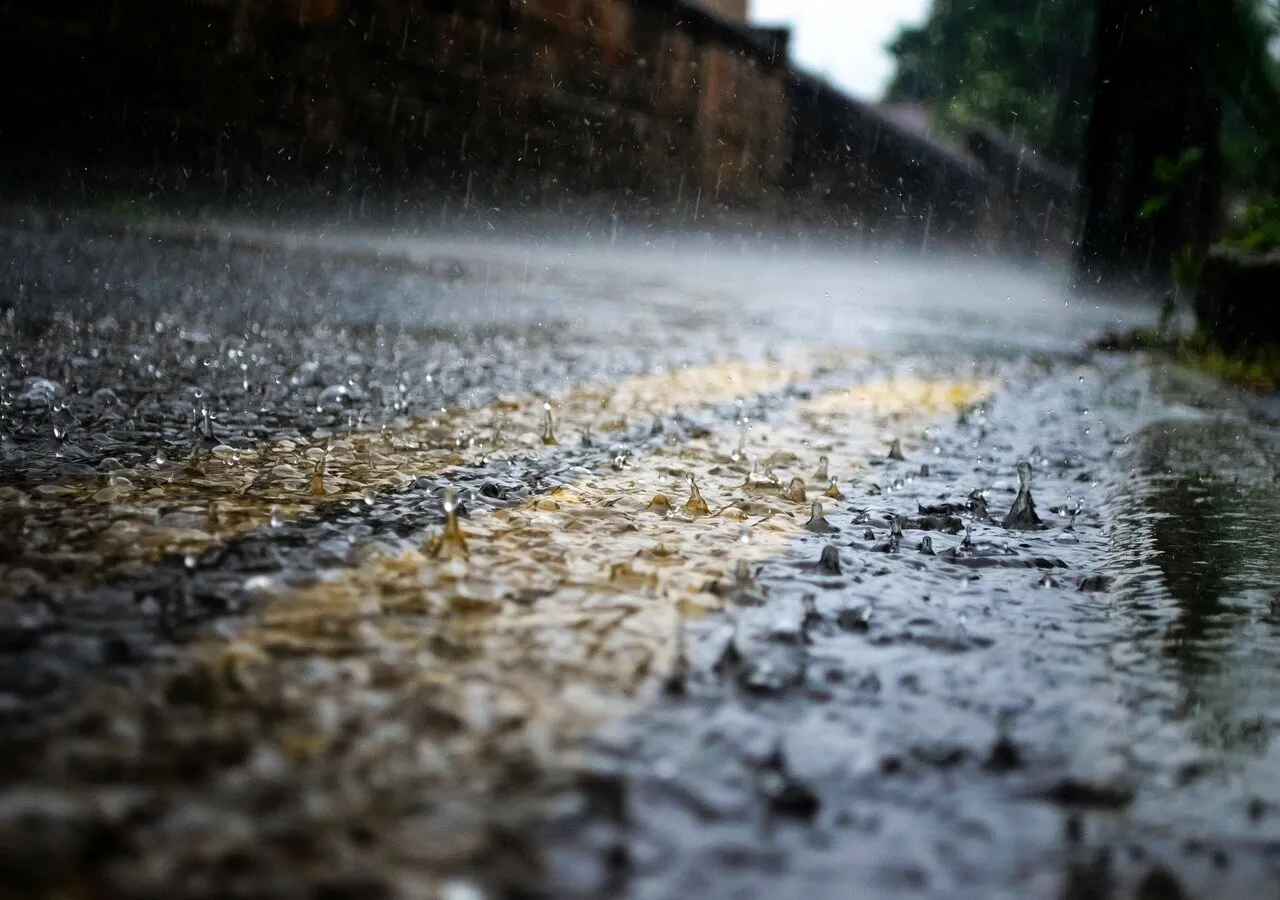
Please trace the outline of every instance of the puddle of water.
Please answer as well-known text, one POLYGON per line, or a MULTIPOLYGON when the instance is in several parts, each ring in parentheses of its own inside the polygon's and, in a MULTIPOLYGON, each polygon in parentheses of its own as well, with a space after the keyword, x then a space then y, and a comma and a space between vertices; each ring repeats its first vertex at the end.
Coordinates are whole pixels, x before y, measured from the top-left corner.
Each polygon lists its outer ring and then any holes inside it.
POLYGON ((1268 753, 1270 711, 1280 706, 1280 650, 1276 599, 1280 594, 1280 549, 1274 539, 1280 527, 1280 491, 1273 462, 1277 449, 1260 441, 1258 432, 1242 417, 1208 409, 1196 415, 1153 423, 1135 435, 1124 457, 1132 468, 1117 500, 1112 539, 1119 552, 1112 565, 1117 573, 1115 600, 1139 630, 1135 643, 1171 674, 1181 690, 1172 717, 1188 720, 1196 739, 1215 754, 1252 756, 1268 753))

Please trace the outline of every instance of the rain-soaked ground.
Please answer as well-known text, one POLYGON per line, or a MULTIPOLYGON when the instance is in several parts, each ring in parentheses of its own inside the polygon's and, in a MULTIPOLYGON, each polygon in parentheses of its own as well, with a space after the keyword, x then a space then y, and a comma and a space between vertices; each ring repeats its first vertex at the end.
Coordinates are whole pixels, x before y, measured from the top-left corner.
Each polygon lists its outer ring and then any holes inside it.
POLYGON ((0 897, 485 897, 1270 897, 1280 881, 1280 752, 1272 748, 1280 689, 1277 424, 1259 400, 1144 357, 1088 353, 1090 336, 1155 317, 1066 292, 1058 277, 973 258, 930 258, 837 246, 656 233, 611 240, 468 237, 153 220, 130 225, 9 211, 0 230, 0 796, 0 897))

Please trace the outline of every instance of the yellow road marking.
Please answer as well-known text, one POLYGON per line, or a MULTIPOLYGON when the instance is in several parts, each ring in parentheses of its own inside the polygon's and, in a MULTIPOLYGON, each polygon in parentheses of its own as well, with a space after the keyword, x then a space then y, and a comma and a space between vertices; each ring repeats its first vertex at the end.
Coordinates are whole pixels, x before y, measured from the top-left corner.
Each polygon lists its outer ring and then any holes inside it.
MULTIPOLYGON (((667 444, 620 472, 607 467, 518 507, 478 514, 464 525, 470 555, 373 552, 359 568, 321 573, 310 587, 288 590, 264 580, 262 611, 191 647, 191 653, 138 688, 96 686, 61 723, 53 721, 38 780, 108 808, 123 785, 162 788, 175 807, 201 811, 161 841, 163 864, 198 872, 222 859, 282 854, 304 879, 307 864, 297 860, 296 838, 352 856, 347 862, 386 877, 405 895, 438 896, 442 878, 493 861, 495 823, 510 832, 521 798, 571 766, 581 736, 634 710, 650 698, 678 657, 680 621, 737 600, 706 591, 708 581, 723 581, 737 562, 783 554, 808 515, 807 505, 775 488, 745 487, 754 460, 783 484, 813 475, 825 455, 832 473, 846 479, 899 435, 909 456, 933 413, 971 402, 987 391, 982 383, 871 383, 777 413, 749 431, 746 459, 735 457, 739 434, 714 434, 667 444), (283 837, 256 823, 264 798, 278 797, 290 790, 299 825, 283 837), (712 515, 681 516, 689 496, 687 475, 693 475, 712 515), (79 761, 109 760, 105 782, 79 761), (649 509, 658 492, 671 497, 667 515, 649 509)), ((618 414, 596 398, 583 422, 618 414)), ((541 407, 530 403, 525 421, 535 425, 541 407)), ((151 839, 144 822, 137 839, 151 839)))
MULTIPOLYGON (((499 509, 464 524, 470 555, 437 558, 425 552, 373 556, 358 569, 323 573, 314 585, 277 594, 230 639, 207 642, 196 653, 204 680, 224 687, 226 716, 244 709, 272 709, 256 739, 278 747, 296 761, 356 774, 374 749, 354 750, 348 732, 330 725, 336 710, 357 710, 365 733, 393 732, 396 775, 447 805, 446 798, 467 795, 471 804, 502 806, 502 787, 516 770, 555 771, 569 765, 582 736, 631 712, 653 695, 677 661, 681 620, 733 602, 706 587, 726 580, 736 563, 784 554, 809 513, 808 500, 820 494, 809 484, 807 502, 785 499, 777 489, 745 488, 749 461, 733 459, 738 436, 719 434, 667 446, 622 472, 598 471, 514 509, 499 509), (716 515, 682 516, 691 474, 716 515), (649 508, 659 492, 672 498, 669 516, 649 508)), ((753 429, 747 451, 769 461, 781 483, 811 475, 826 455, 833 474, 848 476, 900 434, 908 453, 919 446, 912 440, 936 413, 972 403, 986 393, 987 385, 964 381, 937 383, 904 381, 869 384, 803 404, 782 423, 753 429)), ((389 802, 373 827, 395 835, 409 807, 389 802)), ((480 830, 457 839, 467 847, 483 845, 484 816, 449 827, 480 830)), ((453 863, 434 859, 435 873, 447 872, 453 863)))
POLYGON ((355 431, 324 441, 276 440, 248 449, 219 448, 193 459, 143 467, 68 483, 0 490, 0 538, 31 549, 20 562, 0 566, 0 588, 16 595, 57 575, 78 574, 86 581, 140 569, 164 555, 194 553, 237 534, 296 517, 330 501, 353 500, 405 485, 416 476, 441 472, 482 454, 494 457, 540 448, 544 405, 550 405, 562 440, 576 439, 580 430, 599 432, 624 428, 628 419, 667 415, 682 404, 688 407, 776 390, 807 374, 805 368, 728 362, 632 378, 613 385, 579 387, 552 398, 515 397, 478 409, 453 408, 425 422, 401 421, 385 431, 355 431), (317 481, 317 468, 323 465, 325 474, 317 481))

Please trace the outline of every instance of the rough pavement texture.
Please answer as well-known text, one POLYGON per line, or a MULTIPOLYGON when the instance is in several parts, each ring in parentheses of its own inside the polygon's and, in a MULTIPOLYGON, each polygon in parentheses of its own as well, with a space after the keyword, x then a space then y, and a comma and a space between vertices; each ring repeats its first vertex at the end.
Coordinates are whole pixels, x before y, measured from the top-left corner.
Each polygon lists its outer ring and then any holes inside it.
POLYGON ((580 245, 476 245, 430 240, 182 231, 155 236, 9 222, 0 233, 10 265, 2 277, 0 605, 0 894, 160 896, 895 896, 1255 896, 1276 883, 1280 759, 1270 747, 1276 694, 1276 426, 1230 390, 1135 359, 1080 355, 1091 331, 1135 315, 1066 296, 1035 274, 938 263, 841 259, 823 251, 697 247, 584 252, 580 245), (784 381, 662 388, 665 415, 618 418, 596 386, 633 384, 662 369, 717 372, 724 357, 800 372, 784 381), (536 629, 523 696, 486 659, 504 647, 490 625, 564 614, 577 605, 583 619, 536 629), (932 413, 886 404, 875 385, 986 383, 986 400, 932 413), (125 517, 184 540, 179 551, 142 554, 98 527, 125 517), (462 495, 471 555, 449 558, 437 535, 446 489, 462 495), (721 570, 690 596, 671 630, 654 617, 674 572, 721 570), (543 443, 541 398, 557 399, 558 443, 543 443), (592 575, 573 569, 574 556, 632 561, 592 575), (692 473, 711 502, 705 520, 687 498, 692 473), (627 663, 634 691, 592 666, 627 663), (819 492, 818 454, 830 456, 831 493, 819 492), (796 352, 831 348, 827 363, 799 365, 796 352), (809 481, 803 503, 788 495, 792 476, 809 481), (1029 494, 1019 495, 1018 463, 1030 464, 1029 494), (584 627, 600 640, 577 658, 584 627))

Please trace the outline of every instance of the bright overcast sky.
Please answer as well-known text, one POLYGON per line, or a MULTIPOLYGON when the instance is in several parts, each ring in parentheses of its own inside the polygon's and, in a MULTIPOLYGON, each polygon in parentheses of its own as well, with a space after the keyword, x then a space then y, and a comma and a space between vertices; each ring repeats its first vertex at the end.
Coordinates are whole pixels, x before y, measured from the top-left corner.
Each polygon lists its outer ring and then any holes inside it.
POLYGON ((859 98, 879 100, 892 72, 892 59, 883 49, 902 25, 922 22, 931 5, 931 0, 749 0, 751 20, 760 24, 789 24, 793 27, 792 58, 801 68, 825 76, 859 98))

